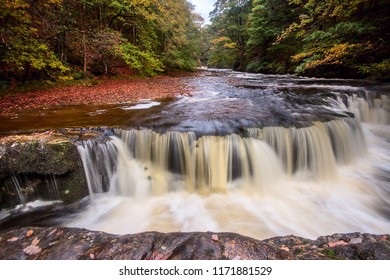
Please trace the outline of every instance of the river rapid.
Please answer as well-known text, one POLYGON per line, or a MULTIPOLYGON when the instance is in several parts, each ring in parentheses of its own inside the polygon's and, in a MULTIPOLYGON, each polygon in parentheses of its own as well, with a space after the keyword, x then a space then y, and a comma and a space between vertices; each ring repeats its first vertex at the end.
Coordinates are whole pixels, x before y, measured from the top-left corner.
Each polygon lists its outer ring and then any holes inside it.
POLYGON ((162 102, 150 101, 122 108, 136 116, 125 119, 117 128, 107 130, 109 141, 86 141, 79 144, 79 151, 83 162, 91 199, 90 205, 82 212, 67 218, 63 225, 122 234, 149 231, 171 232, 176 231, 199 231, 234 232, 261 239, 279 235, 293 234, 310 238, 338 232, 390 233, 390 116, 389 85, 368 81, 315 79, 290 76, 275 76, 211 70, 186 78, 193 94, 162 102))
MULTIPOLYGON (((104 133, 103 137, 78 142, 78 149, 83 165, 89 193, 86 207, 76 213, 63 215, 56 222, 64 226, 84 228, 120 234, 154 231, 164 232, 193 231, 234 232, 260 239, 291 234, 312 238, 327 234, 353 232, 390 233, 390 84, 361 80, 321 79, 288 76, 253 74, 211 69, 184 76, 181 81, 186 84, 186 93, 173 98, 154 100, 141 100, 137 103, 108 104, 103 106, 73 106, 27 111, 14 116, 3 117, 0 134, 8 134, 66 128, 92 128, 104 133)), ((58 186, 53 175, 52 180, 58 194, 58 186)), ((14 176, 14 185, 18 190, 18 179, 14 176)))

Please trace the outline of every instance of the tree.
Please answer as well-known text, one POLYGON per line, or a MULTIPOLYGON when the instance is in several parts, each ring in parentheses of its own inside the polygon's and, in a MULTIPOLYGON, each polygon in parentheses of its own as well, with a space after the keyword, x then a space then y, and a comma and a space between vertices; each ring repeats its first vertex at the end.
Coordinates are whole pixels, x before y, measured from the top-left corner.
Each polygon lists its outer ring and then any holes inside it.
POLYGON ((48 77, 55 77, 65 73, 68 69, 58 58, 54 52, 49 47, 41 36, 40 30, 44 28, 45 20, 36 16, 35 9, 49 9, 60 4, 61 1, 52 0, 45 4, 46 1, 35 1, 32 6, 29 1, 19 0, 12 1, 8 0, 4 0, 0 12, 0 35, 1 39, 0 46, 0 61, 3 66, 0 71, 0 75, 6 78, 10 78, 14 77, 18 78, 29 79, 35 74, 44 75, 48 77))
POLYGON ((273 73, 295 73, 301 75, 328 77, 374 77, 384 79, 389 79, 390 43, 390 0, 355 0, 351 1, 335 0, 326 1, 318 0, 256 0, 250 1, 218 0, 212 13, 212 24, 208 29, 210 37, 209 65, 219 67, 226 67, 254 72, 273 73))
POLYGON ((71 74, 75 77, 85 76, 89 73, 96 75, 105 75, 114 73, 115 65, 126 65, 132 70, 141 74, 153 75, 166 69, 192 69, 197 65, 200 52, 199 44, 200 32, 200 17, 194 13, 192 4, 185 0, 114 0, 2 0, 0 12, 0 59, 2 66, 0 72, 0 78, 6 79, 15 78, 22 80, 29 78, 57 78, 66 73, 71 74))
MULTIPOLYGON (((239 70, 244 70, 247 62, 246 49, 246 45, 248 40, 247 23, 249 15, 251 11, 252 4, 252 0, 219 0, 214 4, 215 8, 211 14, 211 31, 213 32, 214 36, 213 40, 218 40, 215 42, 220 42, 227 41, 224 39, 229 37, 230 43, 222 45, 227 47, 224 52, 230 53, 234 56, 229 57, 224 63, 234 60, 234 64, 229 67, 239 70), (234 46, 234 51, 230 48, 234 46)), ((210 58, 218 56, 217 52, 222 51, 214 43, 215 47, 211 49, 210 58)), ((213 63, 212 59, 209 63, 213 63)))
POLYGON ((283 41, 285 37, 293 34, 304 43, 302 50, 291 58, 299 64, 296 69, 297 74, 330 77, 363 77, 369 74, 369 66, 364 66, 375 61, 389 58, 389 52, 386 46, 389 41, 389 1, 372 1, 362 0, 346 1, 334 0, 330 1, 308 0, 293 0, 302 10, 299 22, 292 23, 280 37, 278 41, 283 41))
POLYGON ((254 0, 252 10, 248 22, 248 33, 250 36, 247 45, 247 51, 252 61, 247 65, 247 70, 252 72, 279 73, 283 73, 290 72, 292 67, 290 57, 300 48, 300 44, 295 40, 285 38, 283 42, 275 44, 276 39, 280 36, 284 29, 288 27, 297 17, 296 7, 287 1, 281 0, 254 0))
POLYGON ((161 52, 162 61, 167 69, 181 69, 190 70, 198 65, 198 59, 200 55, 200 34, 202 18, 199 15, 195 14, 193 5, 187 1, 177 0, 168 0, 163 3, 158 24, 160 26, 161 52))

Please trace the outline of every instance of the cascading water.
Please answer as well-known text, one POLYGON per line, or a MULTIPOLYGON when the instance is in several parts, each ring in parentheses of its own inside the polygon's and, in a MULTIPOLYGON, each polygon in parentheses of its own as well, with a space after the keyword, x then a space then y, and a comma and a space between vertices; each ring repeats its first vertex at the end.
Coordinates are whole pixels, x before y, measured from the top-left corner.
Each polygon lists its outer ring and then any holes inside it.
MULTIPOLYGON (((300 107, 282 104, 296 125, 286 125, 285 113, 279 113, 280 125, 254 125, 255 118, 234 123, 227 117, 224 124, 245 125, 222 133, 217 124, 223 122, 210 112, 207 116, 211 119, 205 121, 207 111, 198 118, 194 115, 195 123, 207 128, 204 135, 189 125, 182 103, 178 102, 177 110, 183 118, 181 127, 174 123, 165 132, 158 132, 148 129, 114 130, 113 135, 105 142, 86 141, 78 146, 83 163, 91 197, 90 207, 65 225, 123 234, 144 231, 231 231, 262 239, 277 235, 294 234, 314 238, 320 235, 355 231, 375 233, 390 232, 390 192, 388 184, 390 180, 389 101, 387 96, 366 96, 336 94, 332 85, 331 94, 300 107), (315 110, 320 110, 321 118, 310 117, 315 110), (210 135, 213 128, 219 136, 210 135)), ((256 111, 256 118, 273 111, 273 105, 281 106, 281 99, 278 93, 275 99, 264 96, 254 96, 249 103, 271 101, 256 111)), ((244 103, 227 94, 222 104, 234 112, 233 103, 240 107, 244 103)), ((213 100, 217 94, 212 90, 211 98, 200 97, 200 102, 213 100)), ((249 95, 260 92, 256 90, 243 92, 249 95)), ((216 109, 220 115, 226 111, 216 109)))
POLYGON ((18 201, 20 204, 25 205, 26 203, 26 199, 22 192, 22 189, 19 181, 16 175, 14 173, 11 177, 11 179, 12 185, 17 195, 18 201))

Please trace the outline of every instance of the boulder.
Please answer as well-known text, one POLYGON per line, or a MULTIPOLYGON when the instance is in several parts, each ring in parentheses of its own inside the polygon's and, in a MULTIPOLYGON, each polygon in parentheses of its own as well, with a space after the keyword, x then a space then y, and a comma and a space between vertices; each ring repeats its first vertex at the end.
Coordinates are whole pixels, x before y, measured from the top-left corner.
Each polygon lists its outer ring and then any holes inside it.
POLYGON ((79 200, 88 195, 88 190, 81 161, 77 147, 77 142, 100 134, 101 133, 83 133, 80 129, 76 130, 53 131, 49 131, 38 133, 11 135, 0 138, 0 209, 12 208, 19 204, 37 199, 56 200, 61 200, 68 204, 79 200))
POLYGON ((321 237, 316 240, 312 240, 294 236, 277 237, 261 241, 234 233, 193 232, 189 233, 169 233, 149 232, 125 235, 117 235, 75 228, 51 227, 25 227, 0 233, 0 259, 7 260, 23 260, 27 259, 54 260, 95 259, 106 260, 170 260, 174 259, 185 260, 253 260, 330 259, 377 259, 386 260, 390 259, 390 235, 376 235, 355 233, 351 234, 339 234, 321 237))

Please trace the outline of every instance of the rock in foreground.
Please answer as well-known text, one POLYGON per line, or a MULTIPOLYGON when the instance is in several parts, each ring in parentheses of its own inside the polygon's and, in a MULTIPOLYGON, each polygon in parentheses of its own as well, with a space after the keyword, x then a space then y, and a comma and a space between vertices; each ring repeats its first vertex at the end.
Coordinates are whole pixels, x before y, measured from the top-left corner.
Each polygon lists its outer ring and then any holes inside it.
POLYGON ((198 259, 202 260, 215 259, 246 259, 271 260, 306 259, 390 259, 390 235, 375 235, 355 233, 351 234, 336 234, 331 236, 321 237, 316 240, 311 240, 293 236, 278 237, 262 241, 232 233, 164 233, 151 232, 120 236, 101 232, 95 232, 83 229, 63 228, 23 228, 5 232, 0 234, 0 259, 34 259, 55 260, 88 259, 120 260, 129 259, 198 259))

